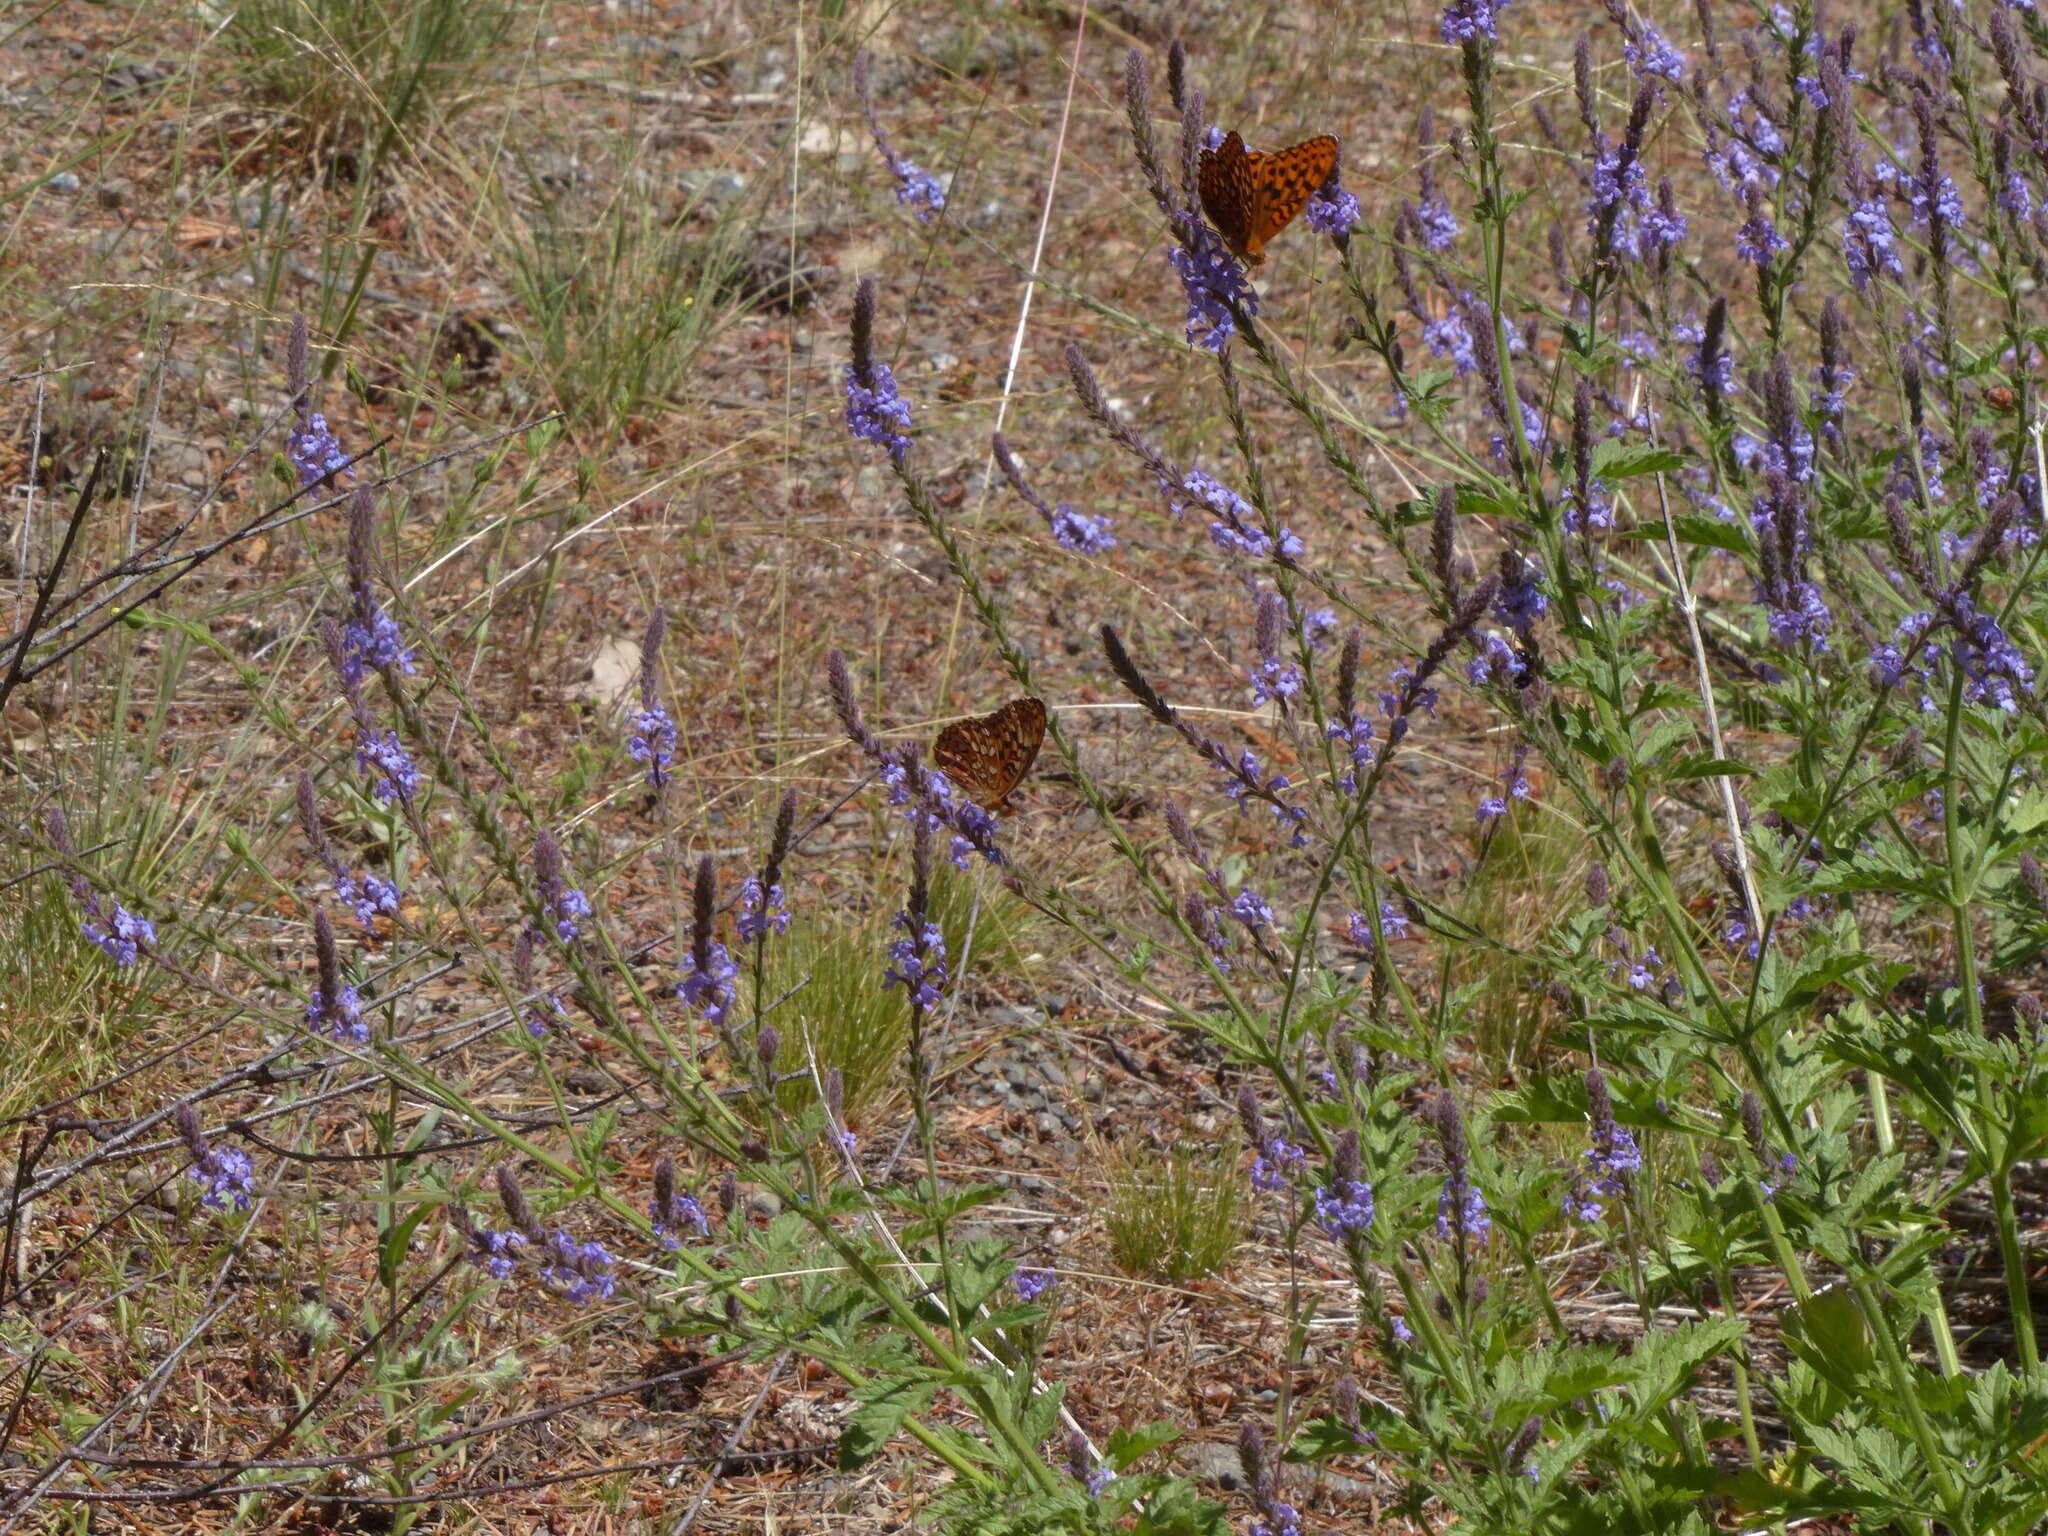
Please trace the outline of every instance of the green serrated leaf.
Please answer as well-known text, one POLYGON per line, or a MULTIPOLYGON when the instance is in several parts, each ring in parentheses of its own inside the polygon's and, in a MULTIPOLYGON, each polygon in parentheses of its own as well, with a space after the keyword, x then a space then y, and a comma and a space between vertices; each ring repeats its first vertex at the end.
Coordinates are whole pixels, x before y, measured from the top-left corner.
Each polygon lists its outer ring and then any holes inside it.
MULTIPOLYGON (((1738 554, 1746 553, 1750 547, 1739 527, 1701 513, 1681 513, 1671 516, 1672 533, 1680 544, 1719 549, 1738 554)), ((1639 524, 1626 535, 1640 540, 1661 541, 1666 537, 1662 521, 1639 524)))
POLYGON ((1752 776, 1757 770, 1735 759, 1706 756, 1695 756, 1680 760, 1669 768, 1663 776, 1668 780, 1687 780, 1714 777, 1752 776))
POLYGON ((859 1404, 841 1437, 837 1451, 841 1470, 855 1470, 880 1452, 910 1414, 927 1410, 937 1390, 934 1382, 897 1379, 868 1383, 859 1396, 859 1404))
POLYGON ((1647 444, 1628 444, 1616 439, 1605 439, 1594 446, 1591 457, 1591 473, 1597 478, 1612 480, 1654 473, 1676 472, 1685 466, 1684 456, 1670 449, 1647 444))

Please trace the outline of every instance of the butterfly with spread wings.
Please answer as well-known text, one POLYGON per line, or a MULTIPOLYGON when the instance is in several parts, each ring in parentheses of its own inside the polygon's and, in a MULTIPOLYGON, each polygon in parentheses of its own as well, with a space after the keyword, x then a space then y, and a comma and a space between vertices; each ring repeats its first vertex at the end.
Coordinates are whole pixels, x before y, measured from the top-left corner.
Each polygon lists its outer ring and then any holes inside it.
POLYGON ((1324 135, 1269 154, 1248 150, 1241 136, 1233 130, 1218 148, 1202 150, 1198 174, 1198 190, 1204 212, 1234 255, 1254 267, 1264 262, 1264 247, 1304 210, 1313 194, 1327 182, 1338 165, 1338 140, 1324 135))
POLYGON ((1024 697, 1012 700, 990 714, 958 721, 941 730, 933 743, 933 756, 939 768, 976 803, 991 811, 1005 810, 1009 796, 1027 775, 1041 747, 1048 717, 1044 704, 1036 698, 1024 697))

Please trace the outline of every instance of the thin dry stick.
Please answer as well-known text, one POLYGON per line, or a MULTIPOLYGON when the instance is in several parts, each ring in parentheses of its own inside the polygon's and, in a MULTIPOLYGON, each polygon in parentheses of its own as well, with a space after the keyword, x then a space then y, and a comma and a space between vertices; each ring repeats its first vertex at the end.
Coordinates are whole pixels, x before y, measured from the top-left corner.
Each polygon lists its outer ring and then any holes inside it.
MULTIPOLYGON (((1001 432, 1024 341, 1057 187, 1071 112, 1088 11, 1087 0, 1083 0, 1078 9, 1075 38, 1062 110, 1029 271, 1024 282, 1019 314, 1001 386, 995 431, 1001 432)), ((988 482, 988 468, 985 464, 983 483, 985 493, 988 482)))
POLYGON ((170 327, 167 321, 160 329, 158 356, 149 417, 146 424, 141 455, 135 473, 135 487, 124 555, 131 559, 137 550, 140 517, 154 443, 160 425, 163 387, 167 366, 170 335, 170 327))
POLYGON ((43 437, 42 428, 46 394, 47 358, 35 377, 34 410, 23 515, 17 536, 16 571, 21 579, 16 588, 14 625, 19 631, 25 592, 28 582, 38 465, 42 452, 43 437))
MULTIPOLYGON (((1676 537, 1663 473, 1654 475, 1673 590, 1685 623, 1714 759, 1727 759, 1714 692, 1696 612, 1696 604, 1676 537)), ((1752 926, 1761 928, 1762 911, 1747 851, 1732 775, 1718 774, 1714 778, 1719 790, 1730 840, 1752 926)), ((1650 431, 1652 446, 1657 441, 1653 413, 1650 431)))
POLYGON ((792 1351, 786 1348, 777 1356, 754 1398, 732 1431, 720 1453, 714 1460, 693 1501, 670 1532, 668 1536, 681 1536, 691 1528, 723 1469, 726 1459, 733 1454, 753 1423, 771 1387, 789 1358, 792 1351))
MULTIPOLYGON (((1030 265, 1025 274, 1018 317, 1000 388, 995 431, 1001 433, 1013 389, 1039 274, 1057 188, 1088 15, 1088 0, 1082 0, 1077 13, 1076 28, 1066 90, 1030 265)), ((965 596, 957 593, 941 682, 950 680, 965 596)), ((969 520, 977 523, 994 478, 994 457, 992 448, 985 458, 976 502, 969 520)))

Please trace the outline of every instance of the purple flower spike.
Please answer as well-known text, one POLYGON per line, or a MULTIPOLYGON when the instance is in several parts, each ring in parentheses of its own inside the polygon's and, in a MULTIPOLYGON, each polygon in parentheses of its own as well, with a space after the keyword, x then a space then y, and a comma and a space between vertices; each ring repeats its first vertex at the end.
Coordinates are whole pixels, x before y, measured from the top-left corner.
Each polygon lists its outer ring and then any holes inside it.
POLYGON ((1493 43, 1497 38, 1497 17, 1510 0, 1451 0, 1440 18, 1440 34, 1447 44, 1477 44, 1482 40, 1493 43))
POLYGON ((654 1233, 663 1248, 672 1252, 681 1248, 680 1230, 687 1227, 694 1227, 700 1236, 708 1236, 709 1228, 707 1215, 700 1201, 676 1189, 676 1166, 672 1156, 664 1154, 655 1167, 653 1197, 648 1210, 654 1233))
POLYGON ((891 368, 875 357, 873 339, 876 302, 874 278, 864 277, 857 288, 852 324, 852 356, 845 373, 845 422, 854 438, 882 446, 892 459, 900 463, 910 449, 911 412, 901 396, 891 368))
POLYGON ((579 937, 581 920, 591 917, 594 910, 582 889, 570 887, 565 879, 559 845, 551 832, 544 830, 536 837, 534 849, 535 891, 555 936, 565 944, 579 937))
POLYGON ((897 181, 896 198, 899 203, 914 208, 919 222, 925 222, 946 207, 946 192, 939 180, 896 151, 883 132, 876 113, 869 78, 867 53, 857 53, 854 63, 854 79, 857 97, 874 142, 897 181))
POLYGON ((1057 1272, 1051 1267, 1021 1266, 1013 1271, 1011 1278, 1012 1285, 1019 1298, 1028 1303, 1035 1302, 1057 1283, 1057 1272))
POLYGON ((361 1046, 369 1043, 371 1033, 362 1017, 359 996, 355 988, 343 981, 332 925, 324 907, 315 912, 314 925, 318 981, 311 992, 304 1016, 307 1027, 336 1040, 361 1046))
POLYGON ((253 1170, 248 1156, 239 1149, 214 1146, 206 1141, 195 1109, 188 1102, 177 1105, 173 1116, 174 1122, 193 1160, 187 1175, 204 1189, 200 1204, 217 1211, 249 1211, 253 1192, 253 1170))
POLYGON ((1310 198, 1304 213, 1304 221, 1311 230, 1335 237, 1347 237, 1359 224, 1361 217, 1360 205, 1355 195, 1344 189, 1339 178, 1339 171, 1333 168, 1330 177, 1310 198))
POLYGON ((1446 1091, 1433 1100, 1427 1111, 1440 1142, 1445 1159, 1446 1175, 1439 1202, 1436 1232, 1438 1239, 1485 1240, 1492 1225, 1482 1193, 1470 1180, 1468 1143, 1460 1112, 1453 1097, 1446 1091))
POLYGON ((1221 352, 1236 330, 1236 312, 1252 318, 1258 314, 1258 294, 1219 234, 1204 223, 1191 219, 1182 226, 1182 240, 1169 251, 1169 259, 1182 283, 1187 304, 1185 331, 1188 343, 1211 352, 1221 352))
POLYGON ((1604 1202, 1624 1192, 1626 1177, 1641 1170, 1643 1157, 1631 1133, 1620 1128, 1615 1122, 1611 1097, 1603 1074, 1595 1067, 1586 1073, 1589 1104, 1590 1145, 1584 1156, 1584 1165, 1565 1201, 1567 1212, 1577 1220, 1589 1222, 1599 1219, 1604 1209, 1604 1202))
POLYGON ((614 1295, 615 1277, 611 1271, 616 1258, 594 1240, 578 1244, 564 1229, 557 1228, 547 1237, 541 1274, 544 1281, 560 1289, 571 1302, 581 1305, 593 1299, 609 1299, 614 1295))

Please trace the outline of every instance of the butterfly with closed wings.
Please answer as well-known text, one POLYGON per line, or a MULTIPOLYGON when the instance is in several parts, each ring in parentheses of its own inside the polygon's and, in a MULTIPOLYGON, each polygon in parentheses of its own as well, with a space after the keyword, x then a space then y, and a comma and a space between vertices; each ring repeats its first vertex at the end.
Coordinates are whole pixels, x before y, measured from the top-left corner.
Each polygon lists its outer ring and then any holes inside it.
POLYGON ((1248 150, 1241 136, 1233 130, 1218 148, 1202 150, 1197 187, 1204 212, 1234 255, 1254 267, 1264 262, 1264 247, 1304 210, 1313 194, 1331 177, 1338 164, 1338 140, 1324 135, 1269 154, 1248 150))
POLYGON ((1008 798, 1029 771, 1039 751, 1046 730, 1047 714, 1044 704, 1036 698, 1024 697, 1012 700, 990 714, 958 721, 941 730, 933 743, 933 759, 950 780, 987 811, 1005 810, 1008 798))

